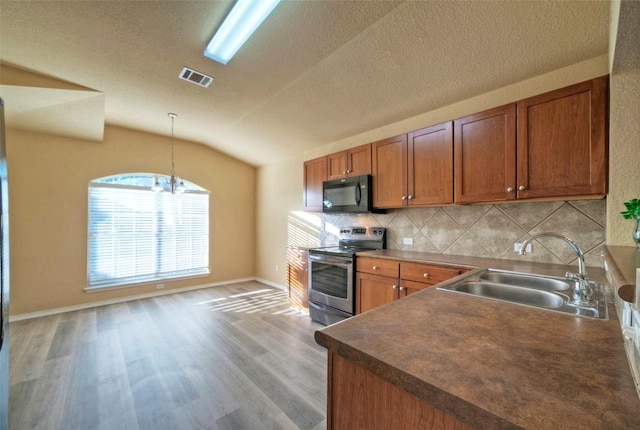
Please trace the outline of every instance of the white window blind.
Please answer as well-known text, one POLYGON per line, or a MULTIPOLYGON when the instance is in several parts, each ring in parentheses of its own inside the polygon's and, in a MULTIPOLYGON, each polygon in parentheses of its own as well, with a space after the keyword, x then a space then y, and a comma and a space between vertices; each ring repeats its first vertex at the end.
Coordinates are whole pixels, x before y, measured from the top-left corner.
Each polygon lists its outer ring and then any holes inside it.
POLYGON ((113 286, 208 274, 209 270, 208 195, 207 191, 189 190, 182 194, 173 195, 168 192, 153 193, 148 186, 136 186, 93 181, 89 186, 89 241, 88 264, 88 288, 113 286))

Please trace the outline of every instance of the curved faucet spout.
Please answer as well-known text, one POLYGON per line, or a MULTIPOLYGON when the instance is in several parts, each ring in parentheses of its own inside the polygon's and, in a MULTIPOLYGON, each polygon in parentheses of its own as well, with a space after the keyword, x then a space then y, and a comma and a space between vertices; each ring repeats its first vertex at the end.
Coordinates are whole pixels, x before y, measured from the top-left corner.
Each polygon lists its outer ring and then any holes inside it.
POLYGON ((586 276, 586 271, 584 259, 584 254, 580 247, 571 239, 563 235, 557 233, 551 232, 543 232, 532 236, 524 241, 520 250, 520 255, 526 255, 526 246, 534 240, 543 237, 552 237, 560 239, 566 242, 573 249, 576 254, 578 258, 579 272, 581 275, 586 276))
POLYGON ((582 304, 591 303, 593 298, 593 292, 591 288, 586 270, 583 251, 581 249, 574 241, 567 237, 557 233, 549 232, 544 232, 532 236, 524 241, 520 250, 520 255, 526 255, 526 246, 531 242, 536 239, 544 237, 551 237, 560 239, 566 242, 573 250, 576 253, 578 262, 578 274, 567 273, 566 275, 567 279, 577 282, 574 291, 574 302, 582 304))

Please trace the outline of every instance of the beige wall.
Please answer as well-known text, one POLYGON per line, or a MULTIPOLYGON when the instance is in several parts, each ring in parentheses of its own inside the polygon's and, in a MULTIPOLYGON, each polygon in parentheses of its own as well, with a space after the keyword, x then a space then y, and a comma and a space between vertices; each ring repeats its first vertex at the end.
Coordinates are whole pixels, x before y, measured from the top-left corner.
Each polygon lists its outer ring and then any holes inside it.
MULTIPOLYGON (((107 125, 103 143, 84 141, 11 129, 7 129, 7 152, 9 175, 11 263, 11 314, 15 315, 146 293, 155 292, 155 284, 86 294, 87 228, 87 185, 91 179, 126 172, 168 173, 170 165, 169 138, 107 125)), ((255 168, 199 144, 176 140, 176 173, 210 191, 210 276, 180 281, 164 282, 165 290, 255 276, 255 168)))
POLYGON ((612 1, 610 51, 611 63, 610 92, 610 175, 609 181, 610 191, 607 201, 607 243, 611 245, 633 246, 632 232, 636 221, 624 219, 619 213, 624 209, 624 202, 633 198, 640 198, 640 44, 640 28, 638 24, 640 17, 640 3, 633 1, 612 1))
POLYGON ((635 69, 611 75, 610 118, 610 171, 609 184, 610 190, 607 203, 607 243, 611 245, 632 246, 634 243, 632 239, 632 232, 635 225, 635 220, 625 220, 619 213, 625 209, 623 202, 633 198, 640 198, 640 67, 635 69))
POLYGON ((286 272, 281 268, 286 267, 287 221, 290 211, 302 210, 302 169, 303 161, 339 150, 407 132, 498 106, 600 76, 608 74, 609 66, 608 54, 589 60, 478 96, 402 121, 337 142, 331 143, 322 148, 304 153, 280 163, 264 166, 258 169, 257 179, 258 187, 257 220, 257 253, 260 257, 258 261, 257 276, 283 285, 287 283, 286 272))

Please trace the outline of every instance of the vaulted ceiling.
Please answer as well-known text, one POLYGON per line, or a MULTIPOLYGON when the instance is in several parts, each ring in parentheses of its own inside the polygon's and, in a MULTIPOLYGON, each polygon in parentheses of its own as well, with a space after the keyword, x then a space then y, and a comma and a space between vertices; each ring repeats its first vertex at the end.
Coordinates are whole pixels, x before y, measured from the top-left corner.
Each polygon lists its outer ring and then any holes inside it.
POLYGON ((5 99, 7 123, 11 126, 100 141, 105 123, 166 135, 171 134, 167 112, 176 112, 175 136, 205 144, 253 165, 268 164, 303 151, 367 131, 608 52, 609 1, 291 1, 283 0, 226 67, 203 57, 205 46, 234 3, 228 1, 0 1, 0 60, 4 66, 0 82, 0 94, 5 99), (184 65, 214 77, 210 88, 203 88, 177 78, 184 65))

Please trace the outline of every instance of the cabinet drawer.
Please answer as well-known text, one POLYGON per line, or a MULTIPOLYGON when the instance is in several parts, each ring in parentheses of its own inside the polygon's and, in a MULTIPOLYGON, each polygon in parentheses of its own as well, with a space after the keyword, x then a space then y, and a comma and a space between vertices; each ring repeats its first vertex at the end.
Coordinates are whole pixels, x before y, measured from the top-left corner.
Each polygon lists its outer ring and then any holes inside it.
POLYGON ((413 263, 402 263, 400 266, 400 279, 431 284, 433 285, 444 281, 461 274, 464 270, 457 268, 439 266, 413 263))
POLYGON ((400 263, 396 261, 363 257, 358 257, 356 264, 356 271, 383 276, 398 278, 399 268, 400 263))

